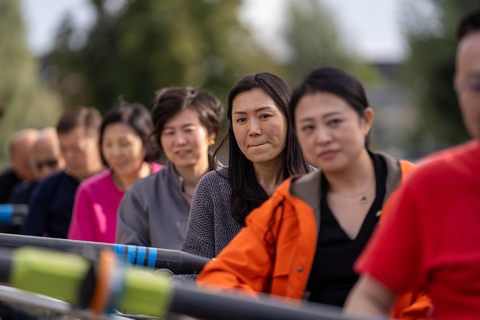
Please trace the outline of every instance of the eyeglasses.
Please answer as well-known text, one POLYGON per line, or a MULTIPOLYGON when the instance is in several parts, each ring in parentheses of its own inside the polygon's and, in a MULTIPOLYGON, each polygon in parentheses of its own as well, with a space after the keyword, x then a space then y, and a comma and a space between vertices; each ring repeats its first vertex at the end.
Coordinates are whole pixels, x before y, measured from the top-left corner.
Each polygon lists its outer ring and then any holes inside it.
POLYGON ((44 167, 56 168, 58 165, 58 160, 56 159, 52 159, 42 162, 37 162, 33 161, 31 162, 31 166, 35 169, 40 171, 44 167))

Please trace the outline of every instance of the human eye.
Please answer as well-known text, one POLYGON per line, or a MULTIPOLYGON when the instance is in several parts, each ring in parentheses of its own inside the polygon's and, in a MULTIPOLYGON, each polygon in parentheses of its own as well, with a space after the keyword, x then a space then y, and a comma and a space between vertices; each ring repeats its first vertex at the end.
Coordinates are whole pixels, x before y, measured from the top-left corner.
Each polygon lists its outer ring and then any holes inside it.
POLYGON ((310 132, 314 130, 314 126, 310 124, 309 124, 302 126, 301 129, 302 132, 310 132))
POLYGON ((186 133, 190 133, 188 134, 195 132, 197 129, 197 125, 188 125, 183 128, 183 132, 186 133))
POLYGON ((343 123, 343 120, 338 118, 332 118, 334 119, 330 119, 327 123, 329 126, 334 127, 338 126, 342 121, 343 123))
POLYGON ((267 113, 262 114, 260 115, 260 119, 267 119, 271 117, 272 117, 272 115, 267 113))
POLYGON ((172 136, 174 134, 173 130, 166 130, 168 131, 163 131, 162 135, 165 136, 172 136))
POLYGON ((246 118, 238 118, 234 121, 237 123, 242 123, 246 122, 246 118))
POLYGON ((120 142, 120 146, 122 147, 126 147, 130 146, 130 141, 126 140, 124 140, 120 142))

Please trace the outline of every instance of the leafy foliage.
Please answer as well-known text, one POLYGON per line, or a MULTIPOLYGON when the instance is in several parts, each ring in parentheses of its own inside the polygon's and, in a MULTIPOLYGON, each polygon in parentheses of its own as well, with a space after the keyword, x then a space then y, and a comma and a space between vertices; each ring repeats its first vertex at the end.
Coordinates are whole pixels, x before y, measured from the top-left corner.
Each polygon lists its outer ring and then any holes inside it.
POLYGON ((430 152, 447 146, 465 141, 469 138, 462 121, 461 116, 453 86, 453 77, 455 70, 455 62, 456 36, 457 26, 462 16, 480 5, 480 0, 460 0, 456 1, 442 0, 426 0, 424 1, 411 1, 406 9, 404 25, 410 50, 410 58, 405 62, 404 82, 412 91, 415 105, 419 108, 420 117, 417 129, 411 139, 411 143, 415 148, 424 150, 418 152, 430 152), (429 10, 425 10, 425 6, 429 7, 429 10))
POLYGON ((284 31, 284 36, 290 50, 290 56, 287 63, 292 84, 300 82, 303 78, 312 68, 322 66, 334 66, 350 72, 363 81, 373 81, 378 80, 376 73, 365 62, 358 58, 353 50, 342 43, 332 12, 318 0, 310 0, 296 1, 290 0, 288 3, 287 23, 284 31))
POLYGON ((94 105, 102 111, 110 109, 120 95, 129 101, 137 101, 149 106, 153 100, 154 92, 162 87, 175 85, 180 86, 190 85, 202 88, 207 88, 225 101, 229 90, 238 79, 235 75, 242 76, 253 72, 267 70, 275 73, 276 68, 267 55, 252 39, 248 31, 239 24, 236 11, 242 2, 238 0, 221 1, 177 0, 124 1, 122 6, 111 9, 115 1, 105 1, 97 0, 93 1, 97 14, 97 21, 88 34, 84 46, 75 42, 75 34, 68 18, 64 23, 57 37, 55 49, 47 59, 57 66, 58 73, 54 79, 55 86, 61 93, 66 106, 85 105, 94 105))
POLYGON ((60 102, 57 96, 48 90, 41 80, 38 70, 38 63, 26 47, 25 42, 25 31, 20 13, 19 2, 15 0, 2 0, 0 4, 0 68, 1 72, 0 83, 0 104, 4 106, 5 116, 1 119, 0 132, 0 166, 6 166, 7 144, 12 135, 18 130, 29 127, 40 128, 55 124, 60 112, 60 102))

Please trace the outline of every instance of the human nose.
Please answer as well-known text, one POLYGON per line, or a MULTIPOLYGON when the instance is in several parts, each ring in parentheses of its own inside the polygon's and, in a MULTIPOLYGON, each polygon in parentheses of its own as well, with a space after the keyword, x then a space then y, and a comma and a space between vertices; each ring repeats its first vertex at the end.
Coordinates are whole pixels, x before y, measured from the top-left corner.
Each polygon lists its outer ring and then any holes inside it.
POLYGON ((331 142, 332 141, 332 137, 328 128, 324 128, 320 127, 318 128, 317 137, 317 143, 322 144, 327 144, 331 142))
POLYGON ((249 135, 252 136, 256 136, 261 134, 261 127, 259 121, 255 119, 251 121, 250 120, 249 127, 249 135))
POLYGON ((176 134, 174 140, 175 144, 180 145, 182 145, 186 143, 186 138, 184 134, 180 132, 176 134))
POLYGON ((113 146, 111 150, 111 152, 113 156, 117 156, 121 154, 121 148, 118 146, 113 146))

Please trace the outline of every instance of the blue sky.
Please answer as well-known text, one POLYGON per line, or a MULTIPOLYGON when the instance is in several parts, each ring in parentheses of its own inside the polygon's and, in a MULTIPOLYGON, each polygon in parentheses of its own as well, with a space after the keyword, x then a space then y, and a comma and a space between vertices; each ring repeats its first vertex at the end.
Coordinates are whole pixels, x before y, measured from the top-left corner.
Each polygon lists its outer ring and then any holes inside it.
MULTIPOLYGON (((343 36, 345 42, 361 56, 370 60, 398 60, 405 56, 406 51, 400 25, 402 6, 407 0, 323 0, 324 4, 331 10, 336 19, 339 30, 343 36)), ((40 55, 48 51, 52 45, 55 32, 64 16, 68 13, 78 29, 86 29, 95 19, 94 12, 90 6, 88 0, 21 0, 23 14, 27 30, 27 41, 28 45, 34 53, 40 55)), ((285 49, 278 37, 282 24, 286 0, 244 0, 244 4, 239 13, 241 21, 253 30, 256 37, 261 43, 270 43, 266 49, 281 57, 285 49)), ((126 0, 109 0, 113 3, 118 3, 126 0)))

